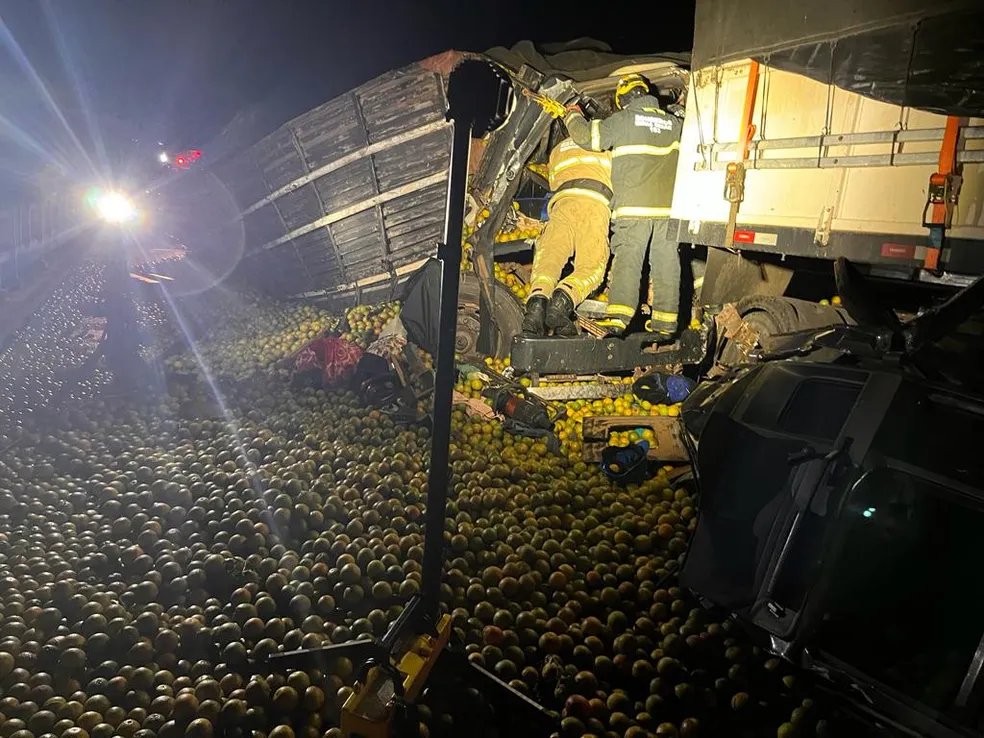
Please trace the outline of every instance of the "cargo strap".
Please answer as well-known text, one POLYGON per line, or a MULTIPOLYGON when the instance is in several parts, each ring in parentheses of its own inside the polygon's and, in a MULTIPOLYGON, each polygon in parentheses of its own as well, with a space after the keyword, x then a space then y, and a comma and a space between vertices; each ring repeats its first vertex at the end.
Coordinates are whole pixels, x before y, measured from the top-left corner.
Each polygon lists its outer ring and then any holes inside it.
POLYGON ((924 268, 933 271, 938 270, 945 232, 951 226, 953 211, 957 203, 962 182, 962 168, 957 159, 957 150, 961 127, 966 124, 967 119, 949 115, 947 119, 940 151, 937 171, 930 176, 926 203, 923 213, 923 226, 930 230, 930 246, 927 250, 924 260, 924 268))
POLYGON ((736 161, 728 164, 726 170, 724 197, 730 204, 729 216, 723 245, 728 249, 733 246, 738 211, 744 196, 745 164, 748 158, 749 146, 756 130, 752 121, 757 93, 759 77, 759 62, 750 61, 749 72, 741 118, 736 161))

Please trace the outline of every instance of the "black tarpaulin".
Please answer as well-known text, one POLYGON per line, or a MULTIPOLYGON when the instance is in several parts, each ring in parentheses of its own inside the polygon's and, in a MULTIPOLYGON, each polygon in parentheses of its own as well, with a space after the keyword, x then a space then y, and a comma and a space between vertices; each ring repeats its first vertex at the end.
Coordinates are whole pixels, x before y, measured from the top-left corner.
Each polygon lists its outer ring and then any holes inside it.
POLYGON ((439 341, 439 320, 442 268, 441 260, 431 258, 411 276, 406 285, 401 307, 400 316, 410 341, 427 351, 436 357, 439 341))
POLYGON ((690 55, 685 53, 656 53, 631 57, 613 53, 607 45, 591 39, 581 39, 562 46, 545 47, 543 53, 530 41, 521 41, 510 48, 496 47, 486 52, 486 56, 515 70, 524 64, 528 64, 544 74, 562 76, 577 81, 590 81, 610 76, 619 69, 630 66, 667 62, 685 68, 689 67, 690 55))
POLYGON ((951 115, 976 116, 984 115, 984 7, 973 1, 931 3, 926 0, 831 0, 806 6, 777 0, 700 0, 697 7, 694 52, 694 69, 744 58, 755 58, 772 67, 799 74, 879 100, 951 115))

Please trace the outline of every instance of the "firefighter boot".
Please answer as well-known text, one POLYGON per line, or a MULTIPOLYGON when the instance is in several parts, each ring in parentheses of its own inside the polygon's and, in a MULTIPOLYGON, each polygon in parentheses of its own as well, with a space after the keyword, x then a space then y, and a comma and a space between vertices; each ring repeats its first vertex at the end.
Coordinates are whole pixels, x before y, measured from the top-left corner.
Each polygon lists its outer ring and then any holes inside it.
POLYGON ((527 337, 543 337, 545 334, 544 319, 548 301, 546 297, 542 295, 534 295, 527 302, 521 328, 522 334, 527 337))
POLYGON ((554 291, 546 307, 545 320, 547 327, 552 329, 557 336, 569 337, 578 334, 574 320, 574 304, 571 298, 563 291, 559 289, 554 291))

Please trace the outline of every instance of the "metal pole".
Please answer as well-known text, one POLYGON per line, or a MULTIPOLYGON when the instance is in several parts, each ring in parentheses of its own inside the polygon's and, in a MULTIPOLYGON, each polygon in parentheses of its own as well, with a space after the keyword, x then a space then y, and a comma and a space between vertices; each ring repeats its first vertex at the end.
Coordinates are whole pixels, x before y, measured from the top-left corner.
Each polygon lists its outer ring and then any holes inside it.
POLYGON ((458 121, 452 121, 453 129, 444 239, 437 252, 442 264, 438 344, 433 401, 433 425, 427 499, 422 580, 422 602, 424 614, 436 617, 443 569, 444 532, 449 482, 449 451, 453 387, 455 378, 455 346, 464 212, 471 133, 471 126, 458 121))

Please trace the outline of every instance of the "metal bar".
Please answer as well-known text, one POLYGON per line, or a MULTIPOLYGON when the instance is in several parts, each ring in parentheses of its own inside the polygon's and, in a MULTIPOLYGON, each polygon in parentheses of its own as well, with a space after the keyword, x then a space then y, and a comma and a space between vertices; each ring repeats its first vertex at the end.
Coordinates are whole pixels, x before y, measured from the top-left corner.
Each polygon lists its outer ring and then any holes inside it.
POLYGON ((352 640, 337 644, 331 644, 305 649, 270 654, 265 661, 271 668, 284 669, 308 669, 314 664, 322 663, 322 659, 335 656, 344 656, 357 663, 363 661, 367 657, 381 650, 379 645, 371 641, 361 640, 352 640))
MULTIPOLYGON (((773 159, 752 159, 750 168, 756 170, 779 169, 855 168, 881 166, 904 166, 931 165, 937 162, 938 154, 934 152, 873 155, 833 156, 824 157, 818 161, 815 157, 804 157, 773 159)), ((984 163, 984 151, 962 151, 957 154, 957 163, 984 163)), ((712 171, 725 171, 728 162, 713 160, 710 169, 712 171)))
POLYGON ((422 137, 448 126, 444 120, 438 120, 357 150, 315 169, 283 186, 247 208, 241 213, 240 217, 246 216, 263 206, 301 187, 362 158, 422 137))
POLYGON ((468 165, 471 137, 471 125, 454 120, 444 239, 439 249, 442 266, 441 290, 439 305, 439 327, 432 415, 433 423, 427 499, 421 592, 422 606, 426 613, 437 615, 444 557, 444 533, 449 480, 449 453, 452 401, 455 373, 455 345, 465 200, 467 191, 468 165))
MULTIPOLYGON (((945 133, 944 127, 930 129, 913 129, 901 131, 858 132, 782 138, 751 141, 748 145, 750 151, 804 148, 814 148, 822 146, 859 145, 893 142, 905 143, 910 142, 942 141, 945 133)), ((741 142, 707 143, 698 148, 704 154, 733 153, 738 150, 741 142)), ((961 129, 960 140, 974 140, 984 138, 984 126, 969 126, 961 129)))
POLYGON ((268 250, 313 231, 374 207, 379 204, 422 190, 446 180, 446 173, 440 172, 430 176, 407 184, 403 186, 372 197, 360 202, 329 214, 310 223, 262 245, 259 250, 268 250))

